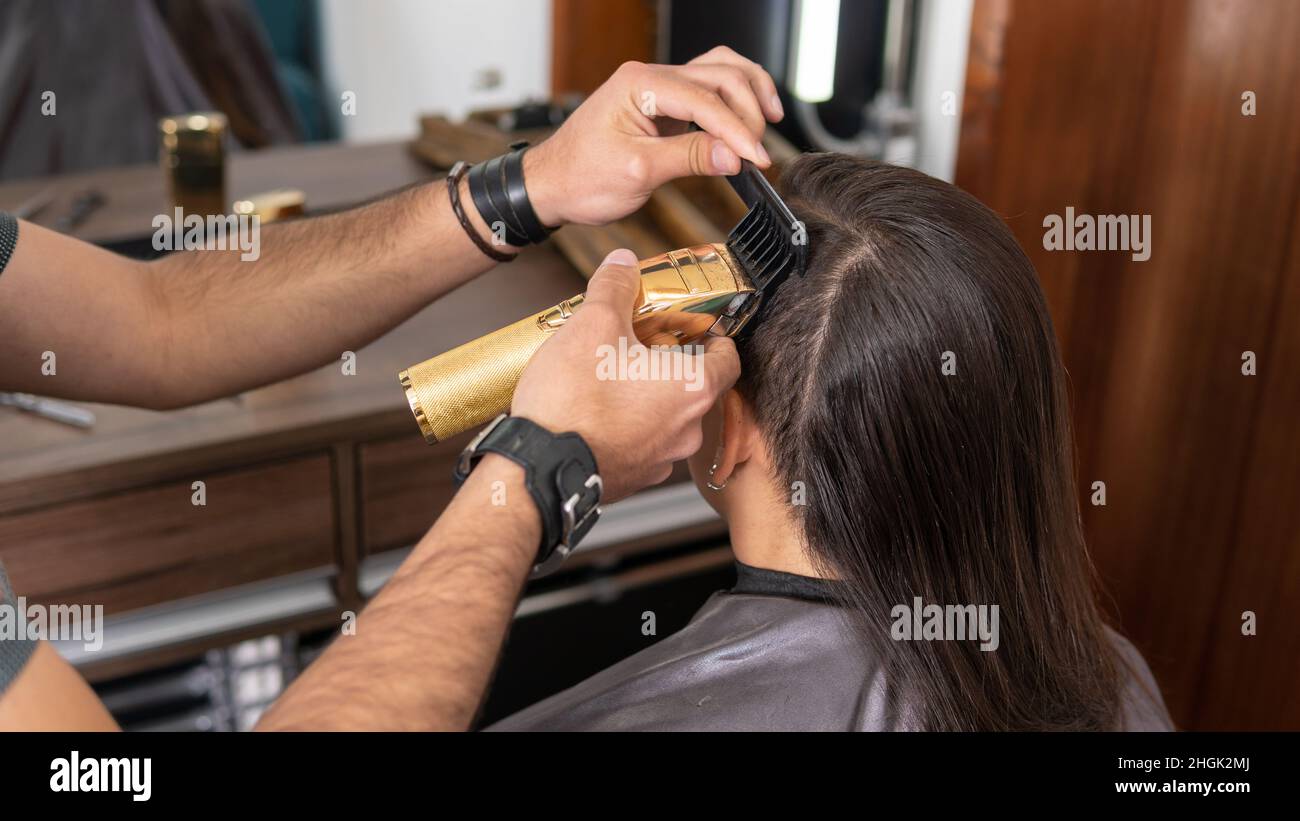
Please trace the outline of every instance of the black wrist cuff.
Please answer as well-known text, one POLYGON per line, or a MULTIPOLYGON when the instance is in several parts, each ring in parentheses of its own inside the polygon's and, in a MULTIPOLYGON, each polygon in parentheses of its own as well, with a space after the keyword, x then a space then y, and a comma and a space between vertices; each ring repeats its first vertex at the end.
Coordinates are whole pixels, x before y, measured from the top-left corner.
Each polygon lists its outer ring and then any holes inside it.
POLYGON ((475 205, 484 221, 493 232, 502 226, 507 243, 518 247, 543 242, 552 231, 542 224, 531 205, 526 188, 523 169, 523 155, 526 149, 526 142, 512 145, 513 151, 474 166, 469 173, 469 189, 475 205))
POLYGON ((522 466, 525 471, 525 484, 541 516, 542 537, 534 573, 545 572, 560 562, 573 550, 599 517, 599 504, 603 490, 594 455, 580 435, 573 432, 554 434, 523 417, 511 417, 503 414, 480 433, 463 451, 453 475, 458 485, 462 484, 484 453, 497 453, 522 466))

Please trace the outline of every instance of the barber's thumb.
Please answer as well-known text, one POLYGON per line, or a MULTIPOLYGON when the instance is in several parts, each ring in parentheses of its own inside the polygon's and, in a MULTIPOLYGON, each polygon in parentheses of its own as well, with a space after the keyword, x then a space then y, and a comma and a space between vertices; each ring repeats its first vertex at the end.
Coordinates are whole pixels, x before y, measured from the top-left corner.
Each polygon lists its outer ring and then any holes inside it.
POLYGON ((740 171, 741 160, 722 140, 703 131, 693 131, 683 134, 663 138, 655 144, 657 147, 651 159, 653 163, 652 175, 656 185, 678 178, 693 176, 711 176, 734 175, 740 171))
POLYGON ((590 279, 584 300, 585 304, 602 303, 613 308, 630 321, 641 287, 636 255, 628 249, 617 249, 608 255, 590 279))

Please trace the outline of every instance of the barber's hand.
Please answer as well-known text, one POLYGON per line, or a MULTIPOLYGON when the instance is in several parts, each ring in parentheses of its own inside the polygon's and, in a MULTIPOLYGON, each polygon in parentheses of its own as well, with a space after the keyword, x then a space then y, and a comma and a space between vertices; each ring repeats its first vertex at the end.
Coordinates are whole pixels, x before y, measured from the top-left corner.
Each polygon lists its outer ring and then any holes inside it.
POLYGON ((693 175, 730 175, 739 172, 741 157, 765 168, 771 163, 760 142, 767 121, 781 121, 783 113, 774 81, 762 67, 721 45, 683 66, 650 65, 632 62, 624 64, 570 116, 554 135, 526 153, 524 170, 530 200, 542 222, 552 226, 568 223, 599 225, 619 219, 637 210, 655 189, 675 178, 693 175), (687 132, 689 122, 696 122, 703 131, 687 132))
POLYGON ((538 350, 520 378, 511 407, 511 414, 529 419, 556 433, 574 431, 581 435, 593 451, 604 486, 603 500, 612 501, 669 478, 673 463, 695 454, 702 442, 701 419, 721 394, 731 387, 739 376, 740 362, 732 340, 721 337, 709 337, 702 354, 658 351, 659 356, 692 357, 695 362, 660 369, 661 379, 611 379, 597 368, 603 357, 615 355, 623 338, 630 357, 640 347, 630 320, 640 285, 633 252, 623 249, 610 254, 591 279, 584 301, 562 328, 538 350), (669 378, 678 373, 687 378, 669 378))

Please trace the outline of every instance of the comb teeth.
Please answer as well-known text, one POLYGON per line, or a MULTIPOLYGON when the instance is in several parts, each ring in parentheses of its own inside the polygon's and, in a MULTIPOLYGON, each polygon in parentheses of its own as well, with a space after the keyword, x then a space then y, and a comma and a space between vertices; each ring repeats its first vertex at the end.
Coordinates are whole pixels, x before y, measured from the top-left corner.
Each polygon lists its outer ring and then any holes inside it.
POLYGON ((728 248, 741 264, 759 289, 769 290, 780 284, 792 271, 801 270, 804 247, 794 243, 794 225, 785 225, 766 202, 758 201, 732 231, 727 240, 728 248))

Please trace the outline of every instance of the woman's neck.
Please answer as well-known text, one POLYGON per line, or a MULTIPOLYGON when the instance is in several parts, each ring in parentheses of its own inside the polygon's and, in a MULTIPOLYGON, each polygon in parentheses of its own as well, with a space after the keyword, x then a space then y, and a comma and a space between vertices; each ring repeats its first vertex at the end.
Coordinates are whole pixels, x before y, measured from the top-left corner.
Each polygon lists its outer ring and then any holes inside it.
POLYGON ((813 565, 803 545, 802 533, 792 514, 788 499, 782 499, 765 481, 761 487, 747 487, 751 482, 734 482, 727 492, 726 518, 730 529, 731 545, 737 560, 750 566, 811 577, 823 576, 813 565))

